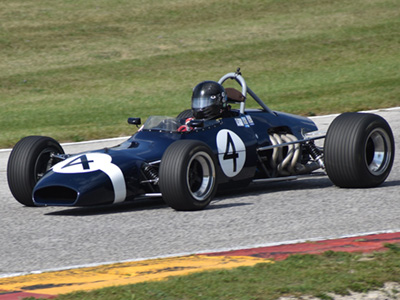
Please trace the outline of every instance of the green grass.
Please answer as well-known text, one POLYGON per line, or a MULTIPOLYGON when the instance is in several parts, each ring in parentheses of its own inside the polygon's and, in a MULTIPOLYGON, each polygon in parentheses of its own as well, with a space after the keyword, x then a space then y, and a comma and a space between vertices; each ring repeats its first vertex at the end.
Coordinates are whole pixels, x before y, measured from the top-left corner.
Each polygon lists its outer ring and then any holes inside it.
POLYGON ((132 116, 146 118, 150 115, 175 115, 189 107, 192 88, 202 80, 217 80, 223 75, 240 67, 249 85, 272 109, 307 115, 353 111, 400 105, 400 2, 396 0, 328 0, 255 0, 251 1, 235 0, 145 0, 71 0, 67 1, 39 0, 10 0, 0 2, 0 147, 10 147, 24 136, 36 134, 51 136, 61 141, 77 141, 87 139, 130 135, 135 128, 127 126, 126 119, 132 116))
POLYGON ((385 252, 377 252, 368 254, 335 252, 329 251, 321 255, 294 255, 283 261, 279 261, 272 264, 268 263, 257 264, 253 267, 242 267, 226 270, 220 270, 197 273, 185 276, 172 277, 163 281, 148 282, 117 287, 111 287, 88 292, 76 292, 59 296, 58 300, 81 299, 89 300, 102 299, 116 300, 121 299, 188 299, 233 299, 237 300, 264 299, 276 299, 282 296, 292 296, 309 295, 318 297, 322 299, 331 299, 329 293, 344 295, 349 294, 350 290, 356 292, 365 292, 382 287, 385 282, 399 282, 400 266, 400 248, 393 244, 388 246, 389 250, 385 252))

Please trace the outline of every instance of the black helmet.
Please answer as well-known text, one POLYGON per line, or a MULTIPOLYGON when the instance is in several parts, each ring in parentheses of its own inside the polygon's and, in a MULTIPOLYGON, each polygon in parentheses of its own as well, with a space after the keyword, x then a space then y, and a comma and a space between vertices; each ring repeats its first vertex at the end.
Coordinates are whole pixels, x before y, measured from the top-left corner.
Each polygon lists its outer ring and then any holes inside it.
POLYGON ((220 84, 214 81, 205 81, 200 83, 193 89, 192 100, 192 106, 193 116, 197 119, 211 119, 219 117, 221 115, 221 111, 224 107, 227 100, 227 98, 224 87, 220 84))

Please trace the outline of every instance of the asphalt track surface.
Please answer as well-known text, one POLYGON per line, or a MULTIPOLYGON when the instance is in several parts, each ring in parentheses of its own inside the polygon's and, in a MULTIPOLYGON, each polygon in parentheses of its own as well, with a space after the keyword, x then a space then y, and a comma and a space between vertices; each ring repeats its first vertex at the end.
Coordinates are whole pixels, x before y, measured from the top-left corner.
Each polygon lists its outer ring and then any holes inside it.
MULTIPOLYGON (((80 266, 99 265, 103 263, 140 260, 150 258, 258 247, 299 241, 318 240, 361 235, 371 233, 400 231, 400 162, 397 156, 390 176, 381 187, 370 189, 341 189, 333 186, 327 177, 316 177, 287 182, 254 184, 247 188, 218 196, 206 210, 195 212, 176 212, 157 199, 144 202, 123 203, 118 205, 89 208, 71 208, 53 207, 31 208, 25 207, 16 202, 9 191, 6 179, 6 167, 9 151, 0 149, 0 235, 2 239, 0 246, 0 277, 30 273, 37 271, 62 269, 80 266)), ((400 132, 400 108, 376 111, 389 122, 395 135, 396 147, 399 150, 400 132)), ((72 153, 118 144, 120 140, 64 145, 65 152, 72 153)), ((313 118, 321 130, 325 130, 335 116, 313 118)))

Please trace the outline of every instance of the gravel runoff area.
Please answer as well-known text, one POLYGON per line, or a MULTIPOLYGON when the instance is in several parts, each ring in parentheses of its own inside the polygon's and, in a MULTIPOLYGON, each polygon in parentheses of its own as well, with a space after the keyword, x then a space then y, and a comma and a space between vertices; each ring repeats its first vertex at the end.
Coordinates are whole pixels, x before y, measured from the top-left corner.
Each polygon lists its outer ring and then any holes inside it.
MULTIPOLYGON (((335 300, 389 300, 400 299, 400 283, 388 282, 383 287, 378 290, 371 291, 367 293, 356 293, 349 291, 349 295, 339 295, 328 293, 327 295, 331 297, 335 300)), ((318 298, 307 296, 302 296, 300 297, 280 297, 279 300, 321 300, 318 298)))

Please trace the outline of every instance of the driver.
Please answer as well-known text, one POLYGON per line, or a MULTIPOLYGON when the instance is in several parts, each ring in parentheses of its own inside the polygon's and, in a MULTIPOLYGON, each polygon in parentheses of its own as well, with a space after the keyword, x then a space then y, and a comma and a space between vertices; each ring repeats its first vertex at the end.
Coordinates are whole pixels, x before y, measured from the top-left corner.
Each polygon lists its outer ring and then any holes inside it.
POLYGON ((223 117, 230 117, 231 115, 230 108, 227 104, 227 95, 223 86, 217 82, 213 81, 203 81, 196 86, 193 90, 192 99, 191 98, 192 106, 192 111, 193 117, 185 119, 185 125, 183 125, 177 130, 181 132, 186 131, 190 131, 192 128, 187 124, 193 119, 201 119, 208 120, 217 119, 223 117))
POLYGON ((223 116, 224 113, 227 109, 227 96, 224 87, 220 84, 214 81, 203 81, 196 86, 193 90, 192 99, 192 109, 193 115, 195 119, 205 119, 207 120, 216 119, 223 116))

